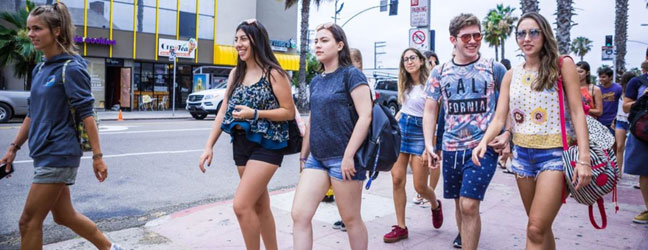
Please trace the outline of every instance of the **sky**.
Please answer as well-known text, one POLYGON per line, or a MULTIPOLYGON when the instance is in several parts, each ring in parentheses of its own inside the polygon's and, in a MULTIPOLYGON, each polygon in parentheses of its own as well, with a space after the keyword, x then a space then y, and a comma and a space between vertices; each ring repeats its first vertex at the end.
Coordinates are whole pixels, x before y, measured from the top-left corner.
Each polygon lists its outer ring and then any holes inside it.
MULTIPOLYGON (((399 58, 403 50, 409 46, 410 13, 410 0, 399 0, 398 16, 388 16, 388 12, 380 12, 377 8, 366 12, 357 16, 343 27, 350 45, 362 51, 364 68, 374 68, 374 41, 387 41, 387 47, 381 50, 387 53, 378 56, 378 66, 385 68, 398 68, 399 58)), ((571 29, 571 40, 579 36, 584 36, 593 41, 593 48, 584 58, 594 70, 603 64, 612 65, 612 61, 601 61, 601 47, 605 41, 605 35, 614 35, 615 1, 611 0, 573 0, 577 15, 572 18, 578 24, 571 29)), ((482 21, 489 10, 494 8, 499 3, 515 8, 514 15, 519 17, 521 13, 518 0, 454 0, 450 1, 436 0, 431 0, 430 6, 431 14, 431 29, 436 30, 436 51, 441 62, 448 61, 451 55, 452 46, 449 40, 449 33, 448 28, 450 19, 461 13, 473 13, 482 21)), ((641 26, 642 23, 648 24, 648 9, 645 8, 646 0, 629 0, 628 38, 626 60, 626 69, 637 67, 644 61, 648 44, 648 26, 641 26)), ((359 11, 380 4, 380 0, 339 0, 339 4, 344 3, 344 7, 340 13, 338 24, 342 24, 359 11)), ((314 29, 319 24, 333 21, 334 7, 335 0, 323 0, 319 9, 311 6, 310 29, 314 29)), ((556 0, 539 0, 540 13, 555 27, 555 20, 556 0)), ((516 65, 523 62, 523 58, 516 56, 519 51, 515 38, 508 38, 505 43, 506 58, 516 65)), ((482 55, 489 58, 495 58, 495 50, 483 41, 481 47, 482 55)), ((572 55, 577 62, 581 59, 572 55)))

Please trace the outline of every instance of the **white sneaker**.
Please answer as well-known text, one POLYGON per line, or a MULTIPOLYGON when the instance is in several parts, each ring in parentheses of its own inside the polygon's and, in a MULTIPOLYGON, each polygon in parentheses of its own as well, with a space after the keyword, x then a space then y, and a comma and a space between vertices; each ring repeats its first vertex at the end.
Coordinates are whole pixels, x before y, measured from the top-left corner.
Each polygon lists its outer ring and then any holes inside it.
POLYGON ((125 250, 122 248, 118 245, 113 243, 111 246, 110 250, 125 250))
POLYGON ((418 194, 412 199, 412 200, 414 204, 419 205, 424 203, 425 199, 418 194))

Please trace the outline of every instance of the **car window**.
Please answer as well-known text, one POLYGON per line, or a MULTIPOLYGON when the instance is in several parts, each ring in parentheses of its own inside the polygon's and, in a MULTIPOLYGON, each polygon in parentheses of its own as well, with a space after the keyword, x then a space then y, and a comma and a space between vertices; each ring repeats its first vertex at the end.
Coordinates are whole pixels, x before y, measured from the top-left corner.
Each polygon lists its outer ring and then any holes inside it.
POLYGON ((386 81, 387 88, 385 89, 393 91, 397 91, 398 89, 396 81, 386 81))
POLYGON ((385 81, 378 81, 376 84, 375 89, 385 89, 385 81))

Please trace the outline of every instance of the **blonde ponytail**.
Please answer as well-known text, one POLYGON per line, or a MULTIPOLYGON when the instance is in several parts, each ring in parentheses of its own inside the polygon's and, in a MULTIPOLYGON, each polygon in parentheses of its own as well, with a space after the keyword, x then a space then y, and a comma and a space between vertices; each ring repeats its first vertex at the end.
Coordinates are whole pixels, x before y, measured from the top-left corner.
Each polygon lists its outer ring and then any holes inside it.
POLYGON ((53 35, 56 28, 60 28, 59 35, 55 39, 58 45, 66 54, 77 55, 77 48, 74 42, 75 27, 68 9, 65 3, 60 2, 50 5, 42 5, 35 8, 30 12, 30 16, 39 17, 48 27, 53 35))

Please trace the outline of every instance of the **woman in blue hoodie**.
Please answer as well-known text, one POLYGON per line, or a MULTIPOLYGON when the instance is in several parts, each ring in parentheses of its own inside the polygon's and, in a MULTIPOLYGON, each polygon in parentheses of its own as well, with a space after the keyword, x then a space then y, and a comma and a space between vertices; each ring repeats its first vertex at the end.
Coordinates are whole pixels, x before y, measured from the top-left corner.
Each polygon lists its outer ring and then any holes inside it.
POLYGON ((0 160, 0 164, 6 164, 9 171, 18 151, 27 139, 29 139, 30 156, 34 161, 34 178, 19 223, 21 238, 21 249, 42 249, 42 224, 47 215, 51 210, 55 222, 70 228, 76 233, 88 240, 99 249, 120 249, 109 241, 89 218, 75 211, 71 201, 68 185, 74 184, 81 157, 83 153, 76 134, 75 121, 83 122, 88 134, 93 153, 93 170, 100 183, 107 178, 107 167, 103 161, 96 124, 93 115, 94 99, 91 94, 90 79, 84 60, 77 54, 73 39, 74 27, 67 8, 62 2, 51 5, 43 5, 32 10, 27 20, 28 34, 34 48, 44 53, 44 61, 35 67, 32 73, 33 77, 28 114, 15 138, 6 153, 0 160), (72 107, 75 111, 75 118, 70 111, 72 107))

